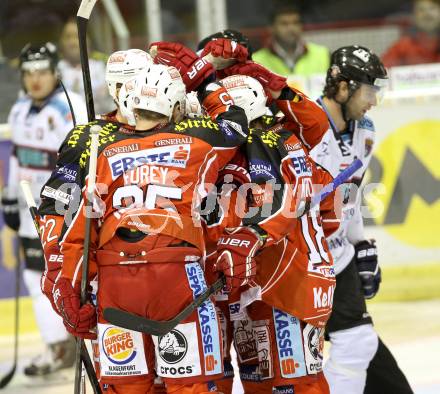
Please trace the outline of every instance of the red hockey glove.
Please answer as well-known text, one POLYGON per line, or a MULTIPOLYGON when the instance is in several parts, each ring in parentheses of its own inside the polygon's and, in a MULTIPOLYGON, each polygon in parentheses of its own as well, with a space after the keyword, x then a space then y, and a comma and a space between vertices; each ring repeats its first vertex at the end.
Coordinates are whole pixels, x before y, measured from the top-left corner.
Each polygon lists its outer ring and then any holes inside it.
POLYGON ((246 227, 240 227, 221 237, 217 245, 217 249, 218 257, 213 269, 218 272, 223 272, 226 278, 225 292, 229 292, 233 289, 250 283, 254 278, 256 274, 256 263, 254 258, 257 251, 263 244, 262 239, 252 230, 246 227))
POLYGON ((51 303, 53 308, 56 312, 58 311, 53 298, 53 291, 56 279, 58 276, 62 267, 63 260, 63 256, 60 252, 59 248, 58 243, 48 248, 44 248, 44 251, 46 263, 46 267, 42 275, 41 280, 41 289, 43 293, 48 298, 51 303))
POLYGON ((239 62, 245 62, 248 57, 248 51, 245 47, 230 39, 220 38, 216 38, 207 43, 201 54, 201 58, 209 54, 213 55, 215 57, 220 57, 226 59, 235 59, 239 62))
POLYGON ((80 285, 78 282, 73 289, 70 281, 65 278, 59 278, 55 284, 54 289, 53 296, 55 304, 59 312, 63 319, 64 324, 68 332, 75 336, 87 339, 96 339, 96 334, 91 330, 95 328, 97 322, 96 309, 92 304, 86 304, 80 307, 80 285))
POLYGON ((274 92, 280 92, 283 88, 287 86, 287 78, 274 73, 269 70, 263 66, 252 61, 247 61, 244 63, 239 63, 231 66, 221 71, 227 76, 239 74, 244 75, 252 77, 256 79, 261 83, 267 94, 269 98, 274 96, 274 92))
POLYGON ((188 92, 196 90, 201 84, 209 78, 215 79, 215 70, 211 63, 199 57, 190 49, 179 43, 163 42, 155 42, 150 45, 150 51, 156 64, 163 64, 169 66, 174 66, 179 71, 188 92))

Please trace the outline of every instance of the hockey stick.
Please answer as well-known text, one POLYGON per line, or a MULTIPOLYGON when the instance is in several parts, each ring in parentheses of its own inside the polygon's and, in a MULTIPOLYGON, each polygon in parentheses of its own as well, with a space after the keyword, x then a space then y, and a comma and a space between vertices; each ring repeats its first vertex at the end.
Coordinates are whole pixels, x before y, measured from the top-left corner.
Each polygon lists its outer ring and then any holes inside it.
MULTIPOLYGON (((16 253, 17 258, 15 270, 15 276, 16 274, 15 283, 15 319, 14 342, 14 356, 13 365, 11 369, 0 381, 0 390, 7 386, 14 376, 16 371, 17 366, 18 352, 19 328, 19 315, 20 281, 20 262, 19 253, 16 253)), ((17 246, 14 248, 17 249, 17 246)))
MULTIPOLYGON (((87 215, 85 221, 85 230, 83 250, 81 288, 80 301, 83 306, 87 301, 87 285, 89 266, 89 254, 91 230, 91 219, 90 215, 93 205, 93 198, 96 181, 96 169, 99 141, 99 134, 101 130, 101 127, 97 125, 93 125, 90 129, 91 138, 89 164, 87 190, 86 188, 85 214, 87 215)), ((83 358, 81 355, 84 344, 84 340, 77 337, 76 349, 75 378, 74 393, 79 394, 85 391, 85 378, 82 372, 82 362, 83 358)), ((99 389, 99 386, 94 388, 94 390, 99 389)))
POLYGON ((97 0, 82 0, 77 13, 77 23, 81 64, 83 79, 84 90, 88 116, 88 120, 90 121, 94 120, 95 116, 93 96, 88 58, 87 43, 87 30, 89 18, 97 0))
MULTIPOLYGON (((129 329, 146 333, 158 336, 162 336, 169 332, 183 320, 187 317, 209 297, 223 287, 225 278, 223 277, 216 281, 213 285, 200 295, 196 299, 177 315, 172 319, 165 321, 155 321, 114 308, 105 308, 103 314, 105 319, 115 325, 129 329)), ((307 211, 324 199, 340 185, 352 176, 358 169, 362 167, 362 160, 356 159, 352 164, 343 171, 321 190, 313 200, 307 211)))
MULTIPOLYGON (((35 227, 39 236, 41 235, 41 231, 38 220, 39 216, 38 210, 36 206, 36 203, 32 195, 32 194, 29 181, 23 180, 19 182, 24 196, 35 227)), ((41 242, 41 237, 40 240, 41 242)))
MULTIPOLYGON (((77 15, 77 22, 80 56, 86 105, 89 122, 94 120, 95 116, 94 104, 89 65, 87 46, 87 29, 90 16, 97 0, 81 0, 77 15)), ((74 393, 78 394, 81 392, 85 393, 85 379, 82 364, 81 350, 85 347, 83 339, 77 338, 76 351, 75 378, 74 393)), ((88 256, 90 236, 90 228, 91 222, 90 218, 86 218, 85 236, 81 286, 81 304, 86 303, 86 292, 88 268, 88 256)), ((92 140, 90 148, 89 173, 89 186, 91 180, 90 178, 92 166, 92 160, 95 160, 93 179, 94 181, 96 174, 96 161, 99 132, 96 136, 96 152, 92 152, 94 137, 91 128, 92 140)), ((99 385, 95 385, 91 379, 92 385, 95 393, 101 391, 99 385)), ((87 204, 89 206, 91 194, 87 193, 87 204)), ((94 183, 92 191, 94 191, 94 183)))
MULTIPOLYGON (((38 219, 39 215, 34 198, 33 198, 29 182, 24 180, 23 179, 20 183, 25 199, 35 227, 40 237, 41 233, 41 230, 38 219)), ((101 392, 91 359, 87 350, 83 342, 81 356, 83 360, 86 371, 93 388, 95 394, 101 394, 101 392)))
POLYGON ((336 176, 333 181, 328 184, 313 198, 311 204, 311 208, 318 204, 323 200, 330 194, 338 187, 352 176, 357 170, 361 168, 363 164, 360 159, 355 159, 350 165, 336 176))
POLYGON ((111 323, 115 325, 136 331, 142 332, 157 336, 162 336, 168 333, 182 321, 188 317, 195 310, 212 295, 221 289, 225 284, 225 277, 222 276, 208 288, 196 298, 186 307, 173 318, 165 321, 155 321, 114 308, 105 308, 103 314, 104 318, 111 323))

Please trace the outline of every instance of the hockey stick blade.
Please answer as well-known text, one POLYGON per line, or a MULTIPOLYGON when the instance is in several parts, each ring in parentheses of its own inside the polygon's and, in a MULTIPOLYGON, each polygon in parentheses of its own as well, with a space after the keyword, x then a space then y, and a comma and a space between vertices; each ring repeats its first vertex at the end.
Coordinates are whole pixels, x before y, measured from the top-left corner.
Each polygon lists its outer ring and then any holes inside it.
MULTIPOLYGON (((97 125, 93 125, 90 129, 91 140, 90 145, 89 169, 88 169, 86 201, 85 204, 87 210, 93 207, 93 194, 95 189, 97 160, 99 143, 99 135, 101 127, 97 125)), ((80 300, 80 304, 85 305, 87 298, 87 281, 89 270, 89 255, 91 232, 91 221, 92 219, 86 210, 86 216, 84 232, 82 270, 80 300)), ((76 337, 75 360, 75 369, 74 394, 81 394, 85 393, 85 374, 83 373, 84 357, 82 354, 82 348, 85 340, 76 337)), ((93 386, 95 392, 99 391, 99 386, 95 387, 95 380, 91 378, 90 382, 93 386)))
POLYGON ((114 325, 128 329, 157 336, 162 336, 168 333, 187 317, 212 295, 221 289, 225 284, 225 277, 223 276, 215 282, 195 299, 177 315, 172 319, 164 321, 158 321, 152 320, 115 308, 105 308, 103 314, 105 319, 114 325))
POLYGON ((0 380, 0 390, 7 386, 12 379, 14 377, 17 366, 15 362, 10 372, 6 375, 0 380))

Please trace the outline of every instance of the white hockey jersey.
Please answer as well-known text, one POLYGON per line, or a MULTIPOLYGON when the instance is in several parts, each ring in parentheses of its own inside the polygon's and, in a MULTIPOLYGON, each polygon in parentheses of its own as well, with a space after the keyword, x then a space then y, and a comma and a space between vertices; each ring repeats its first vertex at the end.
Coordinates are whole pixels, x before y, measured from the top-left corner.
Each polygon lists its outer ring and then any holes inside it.
POLYGON ((333 177, 337 176, 340 172, 346 168, 357 158, 362 159, 363 165, 344 185, 344 205, 342 211, 341 225, 338 230, 327 239, 334 261, 336 275, 342 272, 354 256, 354 244, 364 239, 363 219, 361 212, 362 193, 359 188, 372 156, 375 134, 374 125, 371 119, 365 116, 360 121, 350 121, 348 131, 345 135, 339 133, 322 100, 318 98, 318 103, 326 112, 330 123, 330 127, 319 144, 310 153, 315 162, 321 165, 330 172, 333 177))
MULTIPOLYGON (((40 202, 39 196, 41 189, 50 176, 55 166, 58 149, 67 134, 73 127, 72 114, 63 90, 59 88, 51 95, 47 99, 43 106, 38 108, 32 105, 32 99, 26 95, 17 100, 9 113, 8 122, 11 130, 12 152, 9 162, 9 171, 6 191, 8 199, 18 198, 20 221, 19 235, 23 237, 36 238, 37 234, 19 185, 20 180, 28 180, 31 185, 32 194, 38 206, 40 202)), ((77 124, 87 124, 87 113, 84 101, 79 95, 69 92, 77 124)), ((69 174, 59 174, 68 181, 69 174)))

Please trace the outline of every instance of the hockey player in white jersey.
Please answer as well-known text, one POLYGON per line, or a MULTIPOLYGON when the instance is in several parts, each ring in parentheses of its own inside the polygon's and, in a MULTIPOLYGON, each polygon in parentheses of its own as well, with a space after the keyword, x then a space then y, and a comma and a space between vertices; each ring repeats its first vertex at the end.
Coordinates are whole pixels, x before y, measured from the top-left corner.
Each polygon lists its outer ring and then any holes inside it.
MULTIPOLYGON (((28 376, 45 375, 62 368, 70 367, 74 360, 74 344, 63 326, 62 320, 52 309, 50 303, 40 290, 40 278, 45 266, 45 262, 39 238, 24 200, 18 186, 21 180, 29 180, 34 198, 39 204, 39 191, 49 177, 55 165, 58 148, 68 132, 73 126, 73 116, 65 94, 60 84, 57 66, 58 58, 56 48, 51 42, 40 46, 25 45, 20 55, 20 65, 22 84, 24 93, 13 106, 10 112, 8 121, 12 134, 12 154, 10 158, 7 187, 2 192, 2 203, 5 224, 17 232, 25 259, 24 280, 32 299, 37 323, 43 340, 48 349, 23 370, 28 376)), ((82 123, 87 121, 86 107, 82 98, 74 93, 69 93, 77 121, 82 123)), ((59 173, 59 177, 67 182, 74 174, 76 169, 72 167, 59 173)))
POLYGON ((347 46, 337 50, 332 54, 323 95, 317 100, 327 114, 330 125, 320 144, 311 151, 313 159, 329 171, 334 177, 357 158, 362 160, 363 165, 345 185, 344 204, 340 229, 327 239, 334 260, 336 277, 336 289, 334 294, 333 311, 326 328, 326 334, 331 343, 330 356, 324 370, 332 394, 392 393, 408 394, 413 392, 391 353, 379 338, 373 327, 372 319, 367 311, 365 299, 370 299, 377 293, 381 279, 381 273, 378 264, 375 241, 365 239, 361 209, 361 193, 359 187, 370 162, 375 136, 374 122, 366 116, 366 112, 376 105, 386 86, 387 72, 378 57, 367 48, 358 46, 347 46))

